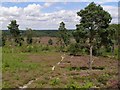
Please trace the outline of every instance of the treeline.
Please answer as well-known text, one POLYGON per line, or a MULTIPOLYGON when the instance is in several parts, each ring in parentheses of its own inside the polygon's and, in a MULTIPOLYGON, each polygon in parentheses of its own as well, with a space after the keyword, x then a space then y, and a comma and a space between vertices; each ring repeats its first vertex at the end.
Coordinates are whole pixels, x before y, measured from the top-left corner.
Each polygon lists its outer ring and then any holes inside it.
MULTIPOLYGON (((50 37, 58 37, 58 33, 59 35, 58 30, 32 30, 33 32, 33 37, 47 37, 45 36, 50 37)), ((5 35, 10 36, 11 34, 9 30, 2 30, 2 31, 5 35)), ((26 30, 20 30, 21 35, 24 37, 26 37, 26 36, 25 33, 26 35, 26 30)), ((69 35, 72 37, 72 33, 74 29, 69 29, 71 30, 68 30, 69 35)))
MULTIPOLYGON (((33 30, 33 37, 42 37, 46 36, 51 37, 58 37, 58 33, 59 35, 58 30, 33 30)), ((118 33, 119 28, 117 27, 120 27, 120 24, 110 24, 108 28, 115 28, 116 29, 116 33, 118 33)), ((3 30, 1 31, 5 34, 3 35, 10 36, 11 34, 9 30, 3 30)), ((74 29, 68 29, 68 31, 67 31, 71 37, 73 37, 72 32, 76 30, 74 29)), ((27 30, 20 30, 21 35, 25 37, 26 31, 27 30)), ((117 40, 117 39, 116 38, 116 40, 117 40)))

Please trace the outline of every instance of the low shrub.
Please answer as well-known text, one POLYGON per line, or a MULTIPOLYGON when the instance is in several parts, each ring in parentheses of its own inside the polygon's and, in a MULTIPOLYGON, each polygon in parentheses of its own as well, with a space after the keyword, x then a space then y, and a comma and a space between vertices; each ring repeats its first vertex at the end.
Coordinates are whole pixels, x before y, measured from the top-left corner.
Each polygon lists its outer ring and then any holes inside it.
POLYGON ((92 82, 88 81, 86 82, 85 83, 81 88, 83 88, 87 90, 90 88, 92 88, 94 84, 92 82))
POLYGON ((106 85, 106 83, 108 80, 110 76, 108 75, 110 74, 103 74, 103 75, 98 77, 98 82, 102 83, 102 84, 106 85))
POLYGON ((46 46, 44 46, 40 49, 43 51, 49 51, 50 49, 48 45, 46 46))
POLYGON ((59 84, 60 83, 60 79, 59 78, 55 78, 50 81, 50 85, 53 85, 54 86, 59 84))
POLYGON ((49 45, 53 45, 53 43, 52 39, 49 39, 48 42, 49 45))
POLYGON ((70 55, 75 55, 73 56, 80 55, 81 55, 80 51, 81 53, 81 48, 79 44, 77 43, 73 43, 75 44, 71 44, 68 48, 68 53, 69 51, 70 55))
POLYGON ((71 90, 75 89, 80 88, 80 87, 77 82, 71 81, 73 82, 69 82, 71 83, 65 86, 65 87, 69 89, 70 90, 71 90))

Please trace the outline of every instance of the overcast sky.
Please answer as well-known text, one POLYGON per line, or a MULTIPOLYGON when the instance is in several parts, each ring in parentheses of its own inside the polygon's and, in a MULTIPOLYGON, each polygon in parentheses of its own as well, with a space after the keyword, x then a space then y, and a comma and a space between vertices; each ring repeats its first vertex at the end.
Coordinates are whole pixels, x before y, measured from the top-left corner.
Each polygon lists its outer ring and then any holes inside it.
MULTIPOLYGON (((74 26, 79 23, 80 17, 77 16, 76 12, 81 11, 79 10, 83 9, 90 3, 90 0, 76 0, 76 2, 68 2, 64 2, 60 0, 58 1, 58 0, 50 2, 48 2, 45 0, 36 0, 36 2, 32 2, 34 1, 32 0, 28 2, 27 0, 21 0, 23 2, 15 2, 20 0, 13 0, 14 1, 8 0, 4 0, 1 5, 0 8, 0 22, 2 26, 1 25, 0 29, 7 29, 7 25, 11 22, 10 21, 15 19, 20 26, 19 27, 20 29, 24 29, 29 28, 40 30, 41 29, 58 29, 59 25, 60 22, 63 21, 65 22, 67 30, 68 29, 77 28, 74 26)), ((100 4, 103 8, 111 14, 112 18, 113 18, 111 23, 118 23, 118 4, 117 0, 91 0, 91 1, 95 1, 96 4, 100 4)))

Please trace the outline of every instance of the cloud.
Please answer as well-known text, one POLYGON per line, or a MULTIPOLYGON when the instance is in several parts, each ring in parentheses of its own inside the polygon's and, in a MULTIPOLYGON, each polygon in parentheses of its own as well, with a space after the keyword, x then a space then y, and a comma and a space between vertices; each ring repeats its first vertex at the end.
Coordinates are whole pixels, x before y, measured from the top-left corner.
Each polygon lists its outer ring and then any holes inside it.
MULTIPOLYGON (((38 4, 30 4, 27 6, 22 8, 20 7, 15 6, 13 7, 6 7, 0 6, 0 12, 1 10, 0 17, 0 22, 2 23, 2 27, 0 27, 0 29, 7 29, 7 26, 10 22, 10 20, 16 19, 20 27, 20 29, 26 29, 28 26, 28 28, 37 29, 57 29, 59 27, 59 23, 62 21, 64 21, 66 25, 66 28, 75 28, 75 25, 79 23, 80 17, 77 16, 76 12, 80 10, 67 10, 59 9, 56 11, 54 11, 50 13, 43 13, 42 10, 44 8, 50 7, 52 5, 56 3, 49 3, 47 2, 42 6, 38 4)), ((112 23, 117 23, 118 21, 118 7, 112 6, 102 5, 103 8, 111 14, 113 18, 112 23)))
POLYGON ((19 16, 21 13, 22 8, 19 8, 15 6, 13 7, 8 7, 10 8, 6 7, 1 7, 0 5, 0 9, 1 13, 0 15, 11 16, 9 15, 14 16, 19 16))
POLYGON ((57 2, 46 2, 43 7, 47 8, 48 7, 49 7, 57 2))
MULTIPOLYGON (((76 12, 74 9, 73 11, 69 10, 60 10, 49 13, 42 13, 41 10, 43 7, 44 6, 48 6, 46 7, 50 6, 47 4, 43 4, 45 5, 41 6, 38 4, 29 4, 29 5, 23 8, 20 8, 16 6, 14 7, 0 7, 0 9, 2 12, 0 19, 0 22, 2 22, 2 27, 3 29, 7 29, 7 27, 6 27, 10 22, 11 20, 16 19, 17 21, 20 25, 20 29, 24 29, 28 27, 30 27, 34 29, 43 29, 41 28, 47 29, 51 28, 55 29, 55 28, 57 29, 59 25, 60 22, 63 21, 67 24, 65 25, 70 27, 66 27, 69 28, 75 27, 74 26, 75 24, 79 22, 79 18, 77 21, 77 17, 76 12), (72 25, 70 26, 70 24, 74 24, 72 25)), ((54 3, 50 3, 51 5, 54 3)))
POLYGON ((39 16, 40 13, 40 9, 43 7, 38 4, 31 4, 29 5, 23 9, 25 15, 35 16, 39 16))
POLYGON ((58 11, 50 13, 43 13, 38 17, 31 17, 30 15, 29 19, 26 20, 30 20, 30 21, 33 27, 34 25, 37 26, 33 28, 39 27, 37 28, 41 29, 43 28, 50 29, 57 29, 59 25, 60 22, 64 21, 66 23, 66 27, 69 28, 70 28, 74 27, 75 29, 75 25, 79 22, 79 18, 76 14, 76 11, 75 11, 62 10, 58 11))
MULTIPOLYGON (((120 0, 90 0, 93 1, 98 4, 103 4, 109 2, 118 2, 120 0)), ((86 0, 89 2, 91 1, 86 0)))

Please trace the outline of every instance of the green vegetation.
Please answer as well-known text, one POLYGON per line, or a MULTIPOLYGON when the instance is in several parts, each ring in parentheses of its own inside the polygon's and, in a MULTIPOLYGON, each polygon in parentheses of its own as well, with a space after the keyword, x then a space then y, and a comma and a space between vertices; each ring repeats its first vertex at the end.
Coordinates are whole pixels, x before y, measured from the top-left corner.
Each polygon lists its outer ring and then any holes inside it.
POLYGON ((66 88, 70 89, 68 90, 72 90, 75 89, 73 90, 79 89, 84 90, 88 90, 88 89, 93 87, 93 83, 88 81, 83 84, 85 85, 79 85, 77 82, 73 81, 71 82, 69 83, 71 84, 66 85, 66 88))
POLYGON ((53 43, 52 39, 49 39, 48 43, 49 45, 53 45, 53 43))
POLYGON ((62 47, 67 46, 68 46, 68 45, 70 42, 68 33, 66 28, 65 27, 65 23, 63 22, 61 22, 58 30, 60 31, 58 31, 59 33, 59 37, 58 35, 59 39, 59 42, 62 47))
POLYGON ((117 65, 118 61, 117 62, 118 56, 118 46, 119 44, 118 39, 118 35, 117 33, 119 24, 110 24, 111 20, 111 16, 108 12, 104 11, 102 7, 92 2, 84 9, 78 12, 77 11, 77 15, 81 17, 80 23, 76 25, 76 30, 70 30, 66 29, 64 22, 61 22, 58 30, 45 30, 47 31, 32 30, 31 28, 27 28, 27 30, 23 31, 18 29, 19 25, 18 25, 16 20, 12 20, 8 26, 8 31, 3 31, 1 39, 2 53, 2 61, 3 83, 3 88, 18 88, 21 86, 23 86, 32 80, 34 81, 28 88, 32 87, 33 88, 43 88, 47 87, 56 88, 64 87, 70 89, 77 89, 77 88, 85 90, 96 87, 103 88, 116 85, 117 81, 116 77, 118 76, 118 69, 117 65), (115 84, 113 85, 111 82, 113 79, 115 84))
POLYGON ((22 42, 21 42, 23 39, 20 34, 19 27, 18 29, 19 25, 18 25, 16 20, 12 20, 10 24, 8 26, 8 30, 10 30, 10 32, 13 38, 14 38, 14 42, 16 42, 20 47, 22 44, 22 42))
POLYGON ((54 85, 59 85, 60 81, 60 79, 59 78, 55 78, 51 80, 50 83, 51 85, 56 86, 54 85))
POLYGON ((80 47, 80 44, 78 43, 74 43, 76 44, 71 44, 68 48, 68 53, 69 51, 70 55, 75 55, 73 56, 81 55, 81 51, 82 51, 80 47))
POLYGON ((30 28, 31 29, 27 29, 26 33, 27 39, 27 44, 32 44, 33 39, 32 38, 32 29, 30 28))
MULTIPOLYGON (((73 36, 78 37, 81 39, 82 38, 83 40, 88 39, 88 42, 84 41, 83 42, 83 43, 87 43, 88 47, 89 45, 90 50, 89 51, 90 53, 89 66, 90 71, 92 68, 92 57, 93 49, 97 44, 97 49, 99 50, 101 44, 104 43, 108 42, 107 38, 107 35, 103 34, 105 35, 102 34, 101 36, 101 32, 104 32, 104 28, 105 29, 109 26, 109 22, 110 23, 112 19, 110 14, 108 12, 104 11, 102 7, 99 4, 98 6, 93 2, 89 4, 85 9, 80 11, 81 12, 77 12, 77 15, 81 17, 80 25, 79 23, 77 26, 77 30, 79 34, 75 33, 75 35, 73 36), (101 41, 101 39, 103 40, 107 40, 105 41, 101 41), (105 38, 102 37, 104 36, 105 38), (101 17, 102 15, 102 19, 101 17)), ((77 37, 77 42, 79 41, 77 37)), ((108 44, 110 43, 106 43, 108 44)))
POLYGON ((1 37, 2 41, 1 43, 2 43, 0 46, 5 46, 6 42, 6 34, 5 36, 3 32, 2 35, 2 39, 1 37))
MULTIPOLYGON (((39 65, 35 63, 27 63, 27 65, 24 61, 26 58, 27 60, 27 55, 29 54, 25 53, 27 54, 23 53, 25 54, 19 53, 20 54, 16 53, 4 53, 2 57, 2 71, 3 75, 2 73, 3 80, 5 80, 2 85, 3 88, 10 88, 21 85, 29 81, 30 79, 35 78, 35 77, 34 73, 32 76, 28 75, 27 76, 27 72, 29 74, 31 73, 38 68, 39 65), (24 74, 26 74, 27 78, 24 77, 24 74), (14 83, 11 83, 12 80, 14 83)), ((5 49, 4 51, 6 51, 5 49)))

